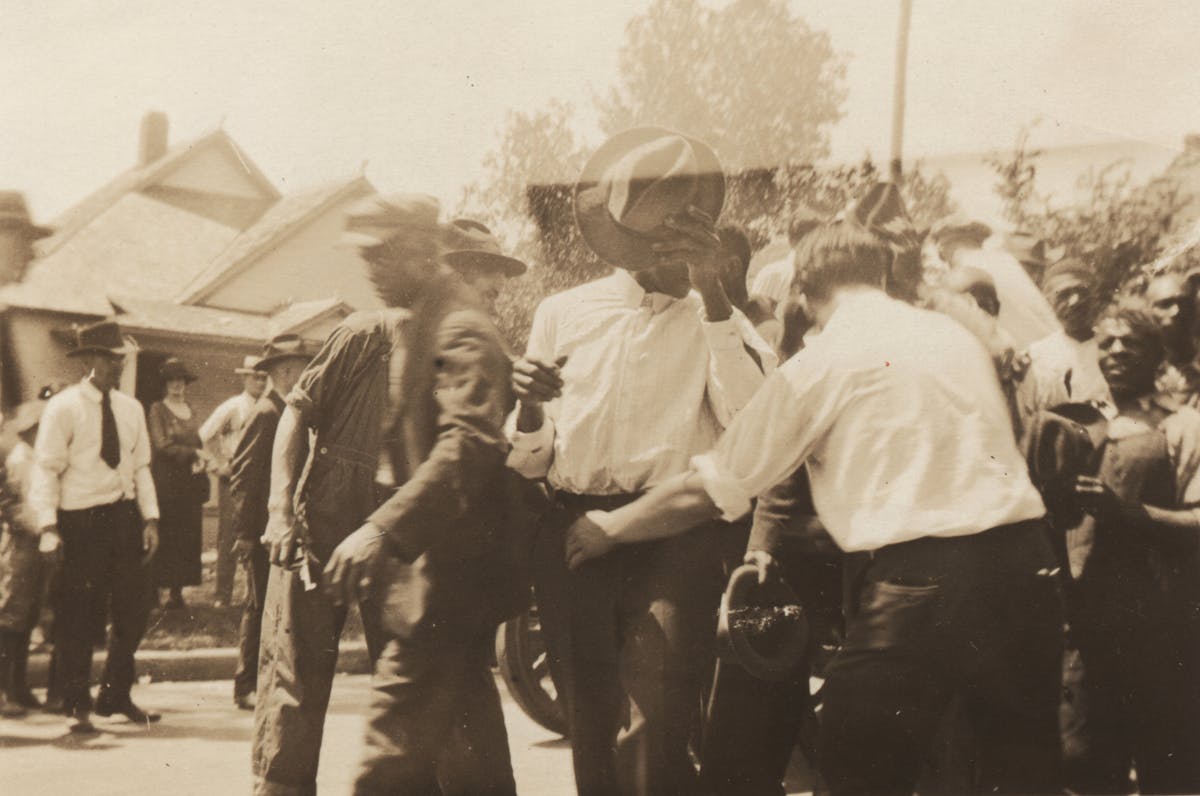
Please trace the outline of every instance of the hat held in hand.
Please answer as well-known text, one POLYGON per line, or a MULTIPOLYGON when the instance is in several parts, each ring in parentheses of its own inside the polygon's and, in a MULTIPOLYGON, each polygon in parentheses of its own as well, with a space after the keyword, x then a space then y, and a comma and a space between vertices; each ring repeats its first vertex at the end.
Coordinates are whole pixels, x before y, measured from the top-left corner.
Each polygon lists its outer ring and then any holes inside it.
POLYGON ((733 572, 721 601, 717 632, 719 653, 722 659, 736 663, 756 678, 772 681, 782 680, 794 675, 804 659, 808 641, 808 622, 797 597, 790 587, 776 576, 758 584, 758 569, 753 565, 742 565, 733 572))
POLYGON ((700 140, 657 127, 640 127, 617 134, 600 147, 587 162, 575 187, 575 215, 581 233, 588 246, 602 259, 612 265, 629 270, 640 270, 656 266, 658 258, 651 245, 673 234, 664 224, 669 218, 686 215, 691 205, 717 220, 725 199, 725 177, 715 152, 700 140))

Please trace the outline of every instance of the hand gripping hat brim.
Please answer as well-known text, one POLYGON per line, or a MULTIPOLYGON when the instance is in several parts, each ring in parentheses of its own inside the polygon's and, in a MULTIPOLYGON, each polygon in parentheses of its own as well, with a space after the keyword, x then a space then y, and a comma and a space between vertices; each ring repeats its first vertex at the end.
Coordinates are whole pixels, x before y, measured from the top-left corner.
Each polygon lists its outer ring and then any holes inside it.
POLYGON ((574 188, 575 217, 582 236, 591 250, 607 263, 629 270, 640 270, 656 266, 658 257, 651 247, 658 222, 667 217, 685 214, 690 204, 717 220, 725 199, 725 177, 715 152, 703 141, 658 127, 638 127, 615 135, 598 148, 585 165, 574 188), (620 211, 620 217, 613 214, 614 207, 620 211))

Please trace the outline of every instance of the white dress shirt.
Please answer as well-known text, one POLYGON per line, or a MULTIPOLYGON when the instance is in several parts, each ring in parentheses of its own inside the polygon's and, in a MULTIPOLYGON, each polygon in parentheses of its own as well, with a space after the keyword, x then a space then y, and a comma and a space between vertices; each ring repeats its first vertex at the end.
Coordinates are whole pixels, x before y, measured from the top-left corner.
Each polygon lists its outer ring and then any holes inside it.
POLYGON ((565 354, 562 397, 546 404, 543 428, 525 435, 514 431, 510 466, 530 479, 546 476, 553 487, 580 494, 621 494, 641 491, 687 469, 690 456, 710 448, 722 430, 752 398, 777 359, 740 311, 727 321, 705 322, 703 301, 695 292, 678 301, 660 293, 647 293, 628 272, 619 269, 611 275, 544 299, 535 312, 527 353, 552 363, 565 354), (761 369, 745 348, 750 345, 761 361, 761 369))
POLYGON ((206 445, 215 437, 219 437, 219 451, 223 463, 228 464, 232 460, 246 422, 256 402, 254 398, 244 391, 221 403, 197 430, 202 443, 206 445))
POLYGON ((823 330, 805 348, 775 372, 721 438, 715 449, 692 460, 711 498, 729 520, 745 514, 755 498, 807 461, 816 510, 827 530, 844 551, 865 551, 926 536, 960 536, 1044 515, 1044 507, 1016 445, 1007 408, 991 358, 976 337, 951 318, 896 301, 873 289, 846 295, 823 330))
POLYGON ((1098 342, 1095 337, 1083 342, 1076 340, 1062 331, 1058 331, 1031 345, 1028 350, 1029 367, 1017 390, 1017 400, 1023 424, 1027 426, 1035 412, 1068 402, 1094 402, 1111 405, 1112 399, 1108 385, 1099 366, 1098 342))
POLYGON ((66 388, 49 400, 42 416, 35 445, 35 457, 30 496, 39 529, 57 523, 57 510, 76 510, 109 504, 124 499, 136 499, 144 519, 157 519, 159 515, 156 494, 150 470, 151 450, 143 407, 137 400, 116 390, 109 392, 120 445, 120 460, 116 469, 110 468, 101 458, 101 392, 87 379, 66 388))

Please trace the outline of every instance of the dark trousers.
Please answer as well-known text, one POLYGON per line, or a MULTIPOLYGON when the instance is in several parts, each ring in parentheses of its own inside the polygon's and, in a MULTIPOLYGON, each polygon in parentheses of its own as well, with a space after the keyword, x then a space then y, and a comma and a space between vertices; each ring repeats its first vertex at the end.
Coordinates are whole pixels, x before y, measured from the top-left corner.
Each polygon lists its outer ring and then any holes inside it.
MULTIPOLYGON (((268 578, 259 655, 258 684, 252 754, 257 794, 313 794, 316 790, 316 779, 326 711, 336 668, 339 641, 348 611, 336 607, 321 587, 306 592, 299 571, 271 565, 268 578)), ((374 663, 383 648, 378 616, 370 604, 360 604, 369 656, 374 663)), ((313 576, 319 577, 320 565, 313 563, 313 576)))
POLYGON ((234 539, 233 534, 233 501, 230 494, 230 477, 224 475, 218 479, 218 524, 216 546, 216 555, 215 598, 222 601, 227 605, 232 602, 235 577, 238 565, 233 550, 234 539))
POLYGON ((55 622, 55 640, 64 702, 68 709, 91 709, 92 702, 89 690, 94 630, 97 625, 103 626, 106 616, 111 621, 106 662, 101 688, 112 693, 118 702, 126 698, 135 679, 134 656, 145 630, 148 613, 148 581, 146 568, 142 562, 142 519, 134 501, 122 501, 79 511, 58 511, 58 529, 63 545, 63 559, 60 579, 59 604, 55 622))
POLYGON ((809 653, 789 678, 778 681, 759 680, 733 661, 719 660, 710 695, 701 753, 701 777, 707 791, 715 794, 772 795, 783 796, 786 771, 797 741, 801 740, 811 761, 815 756, 817 722, 809 684, 812 657, 823 644, 834 644, 839 639, 842 610, 842 566, 840 556, 796 551, 786 544, 780 559, 781 575, 798 596, 809 623, 809 653))
POLYGON ((239 646, 238 661, 234 679, 234 699, 256 693, 262 623, 270 566, 266 549, 258 543, 247 560, 243 562, 247 583, 247 593, 239 630, 239 646))
POLYGON ((964 537, 941 539, 927 538, 883 548, 866 558, 848 607, 845 644, 830 666, 824 688, 820 756, 821 773, 832 794, 912 794, 923 762, 929 757, 937 727, 953 696, 963 698, 975 741, 975 790, 1026 794, 1059 792, 1061 755, 1057 716, 1061 679, 1063 609, 1061 589, 1044 522, 1032 520, 964 537))
POLYGON ((564 563, 564 530, 587 510, 613 508, 635 498, 600 498, 560 494, 536 544, 534 565, 536 597, 553 679, 566 707, 577 790, 585 796, 628 792, 661 794, 694 793, 698 786, 687 746, 699 717, 704 677, 710 674, 721 585, 720 555, 715 535, 723 524, 708 525, 669 539, 621 547, 570 572, 564 563), (618 735, 629 714, 627 699, 634 703, 633 723, 618 750, 618 735))
POLYGON ((1196 617, 1179 605, 1153 607, 1111 583, 1086 585, 1072 593, 1069 643, 1064 665, 1064 699, 1061 714, 1067 782, 1072 791, 1084 793, 1130 793, 1130 770, 1135 767, 1139 793, 1200 793, 1200 664, 1196 617))
POLYGON ((373 682, 373 697, 365 742, 366 751, 355 786, 354 794, 461 794, 465 796, 508 796, 516 793, 500 699, 490 666, 495 629, 491 624, 468 631, 439 625, 435 638, 390 640, 376 666, 373 682))

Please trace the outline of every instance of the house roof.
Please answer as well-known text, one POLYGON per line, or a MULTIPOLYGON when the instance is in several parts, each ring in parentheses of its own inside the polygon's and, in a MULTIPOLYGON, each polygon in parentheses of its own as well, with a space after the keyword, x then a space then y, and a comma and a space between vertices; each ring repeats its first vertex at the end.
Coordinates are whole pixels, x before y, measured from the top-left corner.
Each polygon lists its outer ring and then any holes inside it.
POLYGON ((75 235, 128 194, 145 189, 180 167, 191 156, 209 147, 223 147, 232 153, 246 171, 247 175, 269 200, 276 200, 281 196, 275 187, 224 130, 218 129, 197 139, 179 144, 169 149, 165 155, 147 165, 135 167, 121 174, 65 211, 50 224, 55 233, 39 242, 35 248, 39 256, 47 256, 60 248, 75 235))
POLYGON ((38 260, 34 261, 23 281, 0 288, 0 304, 105 316, 110 311, 106 296, 110 294, 131 294, 153 300, 169 300, 238 236, 238 230, 136 192, 128 192, 114 200, 87 223, 38 260))
POLYGON ((353 312, 353 308, 337 297, 294 303, 276 312, 270 317, 268 325, 270 334, 281 334, 289 332, 301 332, 304 328, 317 321, 335 314, 340 314, 344 317, 353 312))
POLYGON ((238 340, 260 344, 268 335, 269 319, 265 316, 205 307, 181 305, 169 300, 148 300, 136 297, 113 295, 108 298, 123 329, 134 332, 147 331, 180 334, 196 337, 206 337, 238 340))
POLYGON ((312 218, 342 199, 360 193, 364 194, 375 189, 362 175, 284 197, 274 205, 252 226, 237 236, 225 250, 191 280, 176 297, 180 302, 193 303, 201 301, 263 254, 267 253, 289 236, 300 229, 312 218))

